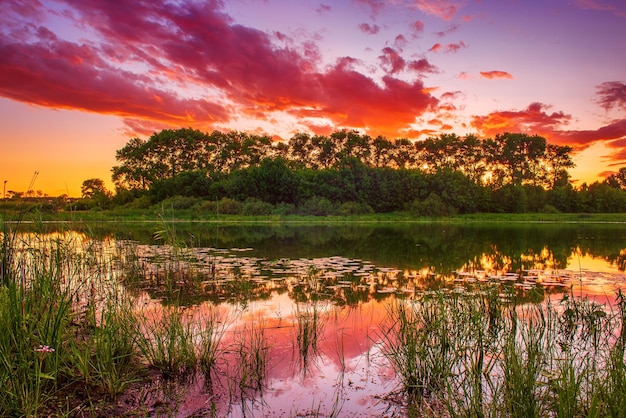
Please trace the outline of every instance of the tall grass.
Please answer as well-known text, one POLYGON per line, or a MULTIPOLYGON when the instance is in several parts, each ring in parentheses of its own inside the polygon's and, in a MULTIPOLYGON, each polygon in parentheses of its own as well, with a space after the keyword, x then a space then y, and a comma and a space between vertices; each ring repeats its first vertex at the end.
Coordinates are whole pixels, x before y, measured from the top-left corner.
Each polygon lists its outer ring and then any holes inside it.
POLYGON ((439 292, 433 296, 424 296, 414 301, 397 300, 389 305, 387 321, 380 330, 384 345, 383 354, 396 371, 409 415, 422 416, 424 411, 435 416, 469 417, 622 416, 625 409, 626 368, 621 333, 624 303, 618 304, 618 313, 591 301, 566 295, 558 305, 547 302, 542 304, 518 306, 506 302, 498 303, 488 288, 464 294, 439 292))
POLYGON ((195 370, 197 360, 194 342, 194 334, 191 324, 184 320, 182 310, 175 306, 165 306, 152 310, 143 310, 137 313, 137 317, 135 334, 137 338, 137 344, 143 356, 151 366, 170 376, 185 374, 195 370))
POLYGON ((322 302, 316 301, 305 303, 295 303, 295 314, 297 323, 296 348, 296 360, 294 364, 298 369, 303 377, 310 376, 311 370, 315 358, 319 355, 318 340, 322 332, 324 326, 324 322, 322 318, 321 305, 322 302))
POLYGON ((80 268, 75 268, 72 258, 68 254, 66 243, 59 239, 51 239, 37 235, 29 236, 29 240, 36 241, 37 246, 31 246, 14 235, 2 249, 2 258, 7 261, 3 268, 3 285, 0 289, 0 372, 0 413, 12 415, 36 415, 47 402, 51 393, 57 388, 63 373, 62 369, 66 353, 66 342, 71 336, 70 324, 75 317, 73 301, 84 283, 80 268))

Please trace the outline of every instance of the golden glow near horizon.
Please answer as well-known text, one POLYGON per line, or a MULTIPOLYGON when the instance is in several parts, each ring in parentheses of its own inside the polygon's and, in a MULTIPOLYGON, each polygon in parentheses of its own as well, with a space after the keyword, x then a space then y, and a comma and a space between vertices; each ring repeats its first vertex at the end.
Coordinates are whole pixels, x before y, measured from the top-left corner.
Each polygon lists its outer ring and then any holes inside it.
POLYGON ((544 135, 549 142, 574 147, 577 167, 569 171, 575 184, 592 183, 626 164, 626 44, 626 4, 561 0, 531 4, 511 2, 462 2, 454 0, 400 1, 336 1, 330 5, 274 0, 270 2, 195 2, 185 0, 163 7, 161 0, 148 3, 41 1, 27 8, 18 0, 7 0, 0 18, 0 91, 1 157, 0 181, 6 180, 8 189, 25 193, 34 171, 40 172, 34 188, 50 195, 79 195, 82 180, 100 177, 110 188, 110 170, 115 164, 115 153, 133 136, 145 137, 164 128, 192 127, 206 132, 239 130, 288 138, 297 132, 324 134, 344 128, 356 128, 374 137, 421 139, 445 133, 490 137, 505 131, 544 135))

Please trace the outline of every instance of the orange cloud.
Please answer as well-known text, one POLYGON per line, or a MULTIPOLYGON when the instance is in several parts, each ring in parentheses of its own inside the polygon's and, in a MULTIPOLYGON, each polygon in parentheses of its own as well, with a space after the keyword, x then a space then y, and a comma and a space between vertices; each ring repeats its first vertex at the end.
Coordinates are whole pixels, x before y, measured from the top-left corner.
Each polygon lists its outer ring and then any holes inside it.
POLYGON ((529 132, 544 135, 554 132, 559 128, 567 124, 571 120, 571 116, 561 112, 557 112, 549 113, 545 111, 549 106, 536 102, 531 104, 525 109, 518 111, 499 111, 493 112, 485 116, 472 116, 471 126, 478 130, 482 134, 486 136, 494 136, 499 133, 508 132, 529 132))
POLYGON ((499 133, 508 132, 526 132, 541 135, 554 144, 572 146, 577 152, 585 149, 598 142, 603 142, 613 151, 609 157, 609 161, 620 162, 626 161, 626 119, 618 120, 596 130, 568 130, 564 129, 571 120, 572 116, 561 112, 547 113, 548 106, 540 103, 533 103, 525 109, 518 111, 496 111, 484 116, 472 116, 471 126, 484 136, 494 136, 499 133))
POLYGON ((504 71, 500 71, 494 70, 496 71, 481 71, 480 73, 481 77, 488 79, 513 79, 513 76, 509 73, 504 71))

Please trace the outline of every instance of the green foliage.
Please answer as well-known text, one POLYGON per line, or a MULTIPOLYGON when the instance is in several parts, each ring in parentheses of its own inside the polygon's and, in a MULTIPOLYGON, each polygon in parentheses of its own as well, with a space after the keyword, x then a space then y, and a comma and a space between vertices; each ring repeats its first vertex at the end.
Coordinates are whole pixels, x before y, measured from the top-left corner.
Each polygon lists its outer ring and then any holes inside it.
POLYGON ((416 199, 411 206, 411 212, 414 216, 435 217, 449 216, 455 214, 455 209, 443 202, 441 198, 436 193, 431 193, 427 198, 422 201, 416 199))
POLYGON ((357 131, 342 130, 326 136, 297 133, 286 142, 274 143, 266 136, 257 136, 235 131, 226 133, 215 131, 209 134, 188 128, 155 132, 148 140, 133 138, 115 154, 119 165, 112 170, 119 197, 96 199, 92 192, 102 189, 99 178, 86 180, 84 186, 85 201, 78 203, 78 209, 108 208, 112 205, 129 205, 131 197, 128 192, 148 191, 153 204, 177 195, 214 200, 226 198, 239 202, 252 198, 275 206, 285 204, 303 208, 310 206, 310 199, 326 199, 337 206, 351 202, 365 203, 377 213, 401 211, 412 206, 414 201, 424 201, 434 192, 446 206, 449 213, 502 212, 510 213, 541 212, 547 204, 562 212, 601 212, 614 213, 626 211, 626 168, 608 178, 605 182, 582 186, 576 191, 570 183, 567 170, 573 166, 570 147, 549 144, 544 137, 522 133, 502 133, 493 138, 479 138, 474 135, 445 134, 414 142, 404 139, 389 140, 382 137, 372 138, 357 131))
POLYGON ((242 208, 242 204, 235 200, 225 197, 220 200, 217 205, 217 213, 220 214, 237 215, 241 213, 242 208))
POLYGON ((155 205, 157 209, 169 210, 171 209, 178 210, 182 210, 189 209, 201 202, 201 198, 194 197, 175 195, 160 202, 155 205))
POLYGON ((327 216, 335 213, 335 208, 331 201, 323 197, 313 197, 303 202, 298 208, 298 213, 302 215, 327 216))
POLYGON ((248 198, 243 204, 241 208, 241 215, 250 215, 254 216, 263 215, 270 215, 274 208, 271 204, 254 198, 248 198))
POLYGON ((340 205, 336 213, 341 216, 347 216, 362 215, 374 213, 373 209, 369 205, 365 203, 353 202, 345 202, 340 205))

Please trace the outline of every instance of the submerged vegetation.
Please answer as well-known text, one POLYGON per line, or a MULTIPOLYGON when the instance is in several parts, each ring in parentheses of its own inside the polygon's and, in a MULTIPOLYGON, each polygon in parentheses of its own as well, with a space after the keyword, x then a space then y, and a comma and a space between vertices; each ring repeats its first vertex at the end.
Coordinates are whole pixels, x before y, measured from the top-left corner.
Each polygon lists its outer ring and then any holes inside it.
MULTIPOLYGON (((0 416, 89 416, 156 415, 254 416, 259 411, 272 412, 268 399, 278 366, 287 361, 295 378, 309 379, 325 370, 336 372, 332 396, 322 400, 289 399, 289 416, 351 416, 347 393, 359 393, 379 373, 392 369, 391 385, 371 385, 379 391, 365 405, 403 416, 622 416, 626 396, 626 306, 624 294, 618 291, 614 304, 605 307, 569 291, 546 298, 540 286, 527 292, 539 294, 520 298, 521 288, 500 279, 448 283, 438 287, 419 287, 416 280, 364 262, 333 257, 316 260, 262 260, 240 254, 226 256, 220 249, 190 248, 175 225, 165 222, 152 238, 162 246, 147 246, 131 241, 100 239, 66 230, 49 233, 22 230, 22 225, 6 222, 2 233, 0 310, 0 416), (355 362, 347 342, 357 334, 357 315, 367 318, 358 344, 361 364, 369 364, 363 381, 354 378, 355 362), (202 405, 184 410, 188 387, 199 387, 202 405), (286 296, 273 311, 259 307, 258 301, 286 296), (385 307, 384 316, 363 310, 369 301, 385 307)), ((444 280, 431 270, 423 273, 431 280, 444 280)))

